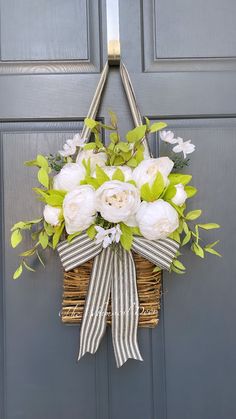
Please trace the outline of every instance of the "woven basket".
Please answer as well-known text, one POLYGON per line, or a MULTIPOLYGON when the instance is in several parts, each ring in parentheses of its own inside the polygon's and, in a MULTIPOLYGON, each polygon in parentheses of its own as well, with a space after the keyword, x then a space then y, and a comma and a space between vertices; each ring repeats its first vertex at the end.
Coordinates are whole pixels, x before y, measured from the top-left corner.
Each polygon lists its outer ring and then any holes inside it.
MULTIPOLYGON (((139 327, 154 327, 158 324, 159 318, 160 302, 162 285, 161 280, 161 271, 153 273, 154 265, 150 262, 137 254, 133 253, 136 268, 138 293, 140 310, 139 315, 139 327)), ((70 324, 77 324, 81 323, 83 314, 89 281, 93 262, 92 260, 83 264, 83 265, 68 272, 64 272, 63 299, 62 303, 61 318, 63 323, 70 324)), ((111 303, 109 302, 107 319, 107 323, 111 325, 111 303)))

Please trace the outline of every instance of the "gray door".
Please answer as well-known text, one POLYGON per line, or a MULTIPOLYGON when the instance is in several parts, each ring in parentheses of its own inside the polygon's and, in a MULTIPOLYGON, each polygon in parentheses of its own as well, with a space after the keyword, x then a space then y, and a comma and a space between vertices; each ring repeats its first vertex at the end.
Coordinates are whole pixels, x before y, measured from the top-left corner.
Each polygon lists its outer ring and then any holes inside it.
MULTIPOLYGON (((210 219, 222 225, 222 230, 216 234, 222 241, 221 247, 222 259, 209 257, 203 262, 186 252, 187 274, 183 277, 164 275, 164 292, 162 303, 161 324, 154 330, 141 330, 138 337, 145 362, 128 361, 119 371, 115 366, 110 334, 106 335, 96 356, 84 358, 77 364, 79 328, 62 326, 59 316, 62 287, 62 272, 56 255, 48 254, 46 271, 39 267, 36 274, 26 274, 24 279, 13 282, 10 277, 16 265, 15 252, 9 248, 9 228, 15 220, 37 216, 37 202, 32 200, 32 169, 24 168, 22 163, 39 153, 55 152, 69 135, 80 130, 106 57, 105 4, 103 0, 30 0, 2 0, 0 4, 1 26, 0 98, 1 223, 1 355, 0 396, 2 405, 0 417, 4 419, 132 419, 234 419, 236 415, 235 389, 236 385, 236 343, 235 320, 236 313, 235 218, 236 208, 235 187, 236 121, 236 79, 235 75, 236 37, 236 4, 234 0, 143 0, 120 0, 120 16, 122 57, 130 72, 142 114, 153 120, 166 119, 173 130, 185 138, 191 138, 196 147, 192 160, 191 169, 200 192, 194 203, 195 208, 202 208, 210 219)), ((112 68, 99 116, 106 119, 106 109, 111 108, 118 113, 123 132, 132 124, 117 70, 112 68)), ((152 140, 152 147, 156 154, 163 153, 157 138, 152 140)))

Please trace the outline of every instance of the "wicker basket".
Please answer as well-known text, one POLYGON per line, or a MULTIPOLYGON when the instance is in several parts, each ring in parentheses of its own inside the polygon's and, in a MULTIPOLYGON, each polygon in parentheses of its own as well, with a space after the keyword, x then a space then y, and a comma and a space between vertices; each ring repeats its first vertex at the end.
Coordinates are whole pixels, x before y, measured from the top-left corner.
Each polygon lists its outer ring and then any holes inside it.
MULTIPOLYGON (((140 309, 139 318, 139 327, 154 327, 158 324, 159 318, 160 302, 162 285, 161 280, 161 272, 153 273, 154 265, 150 262, 137 254, 133 253, 136 268, 137 278, 137 285, 140 309)), ((61 318, 63 323, 70 324, 80 324, 82 319, 87 291, 93 262, 92 260, 68 272, 64 272, 63 299, 62 303, 61 318)), ((109 303, 107 319, 107 323, 111 324, 111 303, 109 303)))

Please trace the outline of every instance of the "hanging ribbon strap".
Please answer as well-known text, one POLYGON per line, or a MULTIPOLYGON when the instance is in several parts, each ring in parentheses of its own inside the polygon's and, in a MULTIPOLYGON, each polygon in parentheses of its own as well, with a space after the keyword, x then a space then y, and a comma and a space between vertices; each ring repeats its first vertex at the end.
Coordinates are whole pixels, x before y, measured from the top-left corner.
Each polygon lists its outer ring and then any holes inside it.
MULTIPOLYGON (((137 341, 137 334, 139 315, 139 305, 137 289, 135 265, 131 251, 127 251, 117 244, 116 251, 110 247, 104 249, 101 244, 97 244, 84 233, 74 239, 71 243, 63 242, 58 245, 58 252, 65 271, 69 271, 91 259, 94 260, 81 327, 80 340, 79 359, 87 352, 94 354, 97 350, 106 329, 106 320, 108 304, 111 296, 112 310, 112 337, 117 367, 121 366, 130 358, 142 360, 137 341)), ((169 270, 179 246, 175 241, 169 239, 150 241, 140 237, 134 237, 133 241, 132 250, 149 260, 161 268, 169 270)), ((134 92, 128 72, 125 66, 121 61, 120 66, 120 74, 130 107, 135 126, 142 125, 142 118, 138 108, 134 92)), ((88 113, 88 117, 95 119, 110 66, 107 62, 101 74, 97 88, 88 113)), ((84 126, 81 136, 88 142, 91 132, 89 128, 84 126)), ((145 158, 150 157, 150 151, 145 137, 143 143, 145 147, 145 158)))

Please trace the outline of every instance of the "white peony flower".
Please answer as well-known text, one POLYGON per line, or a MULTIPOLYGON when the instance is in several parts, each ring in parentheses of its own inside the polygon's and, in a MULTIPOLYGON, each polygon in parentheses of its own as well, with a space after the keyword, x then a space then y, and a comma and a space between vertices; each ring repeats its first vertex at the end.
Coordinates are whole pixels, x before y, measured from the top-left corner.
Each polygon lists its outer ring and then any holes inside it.
POLYGON ((53 183, 53 188, 57 190, 61 190, 70 191, 74 189, 79 186, 81 181, 84 180, 85 176, 85 171, 84 167, 79 165, 75 163, 67 163, 55 177, 54 176, 53 183))
POLYGON ((63 150, 59 150, 59 154, 64 157, 67 157, 72 155, 75 154, 76 150, 76 149, 79 145, 81 147, 84 145, 85 139, 82 139, 79 133, 78 133, 74 135, 73 139, 68 139, 64 145, 63 148, 63 150))
POLYGON ((117 243, 120 241, 120 237, 122 233, 120 229, 120 227, 118 223, 116 226, 106 230, 100 226, 95 226, 97 233, 95 237, 95 243, 97 244, 102 243, 104 248, 108 247, 110 244, 114 242, 117 243))
POLYGON ((107 160, 107 156, 105 152, 94 153, 94 151, 92 150, 81 150, 77 157, 76 163, 82 165, 83 160, 85 160, 86 164, 88 161, 88 159, 90 159, 91 171, 92 172, 96 169, 96 165, 100 166, 101 167, 105 166, 107 160))
POLYGON ((123 172, 125 179, 125 181, 131 180, 132 178, 132 169, 130 167, 126 166, 106 166, 102 168, 104 171, 109 177, 112 181, 112 177, 114 173, 117 169, 119 169, 123 172))
POLYGON ((101 213, 102 217, 106 220, 110 222, 117 223, 121 221, 129 225, 130 219, 137 211, 140 205, 140 197, 138 189, 136 187, 129 183, 122 182, 117 180, 107 181, 97 189, 96 194, 96 205, 97 211, 101 213))
POLYGON ((56 226, 60 224, 60 217, 61 209, 59 208, 53 207, 49 205, 46 205, 44 209, 43 214, 45 221, 49 224, 53 226, 56 226))
POLYGON ((65 220, 65 227, 68 234, 71 234, 85 230, 91 225, 93 224, 96 216, 95 197, 95 191, 91 186, 87 185, 82 185, 67 194, 64 199, 63 204, 63 212, 65 220))
POLYGON ((159 132, 161 133, 159 134, 162 141, 166 142, 170 144, 174 144, 178 142, 178 139, 174 138, 174 133, 172 131, 168 131, 164 130, 159 132))
POLYGON ((179 224, 179 220, 177 211, 168 203, 161 199, 153 202, 142 202, 136 216, 139 228, 141 233, 146 239, 151 240, 155 240, 162 239, 167 237, 178 228, 179 224))
POLYGON ((161 157, 159 158, 150 158, 142 161, 133 171, 133 179, 136 183, 139 188, 145 183, 149 183, 151 186, 154 181, 158 172, 162 174, 166 187, 168 184, 168 176, 173 169, 174 163, 167 157, 161 157))
POLYGON ((180 183, 180 184, 175 185, 176 190, 176 194, 175 195, 171 200, 174 204, 178 206, 182 206, 185 202, 187 198, 187 194, 185 190, 184 189, 184 185, 180 183))
POLYGON ((187 154, 191 154, 195 149, 195 145, 191 143, 191 140, 186 141, 184 142, 182 138, 178 137, 177 139, 178 145, 177 145, 173 148, 173 152, 178 153, 183 152, 184 156, 185 159, 187 155, 187 154))

